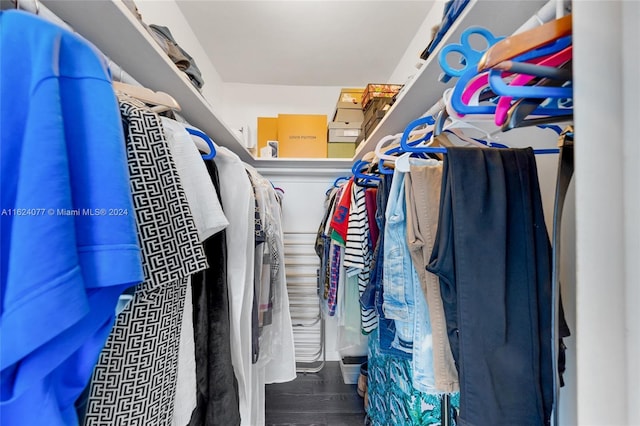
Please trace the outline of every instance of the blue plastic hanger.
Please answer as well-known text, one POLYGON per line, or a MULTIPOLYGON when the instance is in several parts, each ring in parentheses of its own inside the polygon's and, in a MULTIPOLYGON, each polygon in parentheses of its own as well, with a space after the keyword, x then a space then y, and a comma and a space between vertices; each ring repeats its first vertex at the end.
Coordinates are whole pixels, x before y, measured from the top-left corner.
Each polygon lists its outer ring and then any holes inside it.
POLYGON ((346 177, 342 176, 335 179, 331 187, 326 190, 325 195, 328 195, 331 191, 332 189, 340 187, 339 186, 339 182, 343 181, 348 181, 350 177, 346 177))
MULTIPOLYGON (((495 105, 467 105, 462 100, 462 95, 469 82, 475 78, 479 74, 475 68, 473 68, 466 71, 462 74, 454 87, 451 97, 451 106, 460 114, 495 114, 495 105)), ((530 52, 521 55, 514 60, 518 61, 525 61, 555 53, 567 47, 571 44, 572 40, 570 36, 559 39, 548 45, 530 52)), ((566 113, 566 109, 563 113, 559 108, 549 107, 541 107, 534 112, 538 115, 561 115, 566 113)))
POLYGON ((344 181, 348 181, 349 179, 349 177, 348 177, 343 176, 336 178, 333 183, 333 187, 335 188, 339 187, 339 183, 344 180, 344 181))
POLYGON ((411 144, 408 143, 408 139, 410 136, 413 129, 425 125, 433 125, 435 121, 434 117, 430 116, 425 116, 417 119, 409 123, 406 127, 401 137, 400 142, 400 146, 404 152, 419 153, 423 152, 427 153, 431 151, 426 151, 424 147, 423 148, 416 146, 421 142, 431 139, 432 132, 429 132, 419 139, 415 141, 417 143, 411 144))
POLYGON ((370 187, 377 186, 377 183, 381 181, 381 177, 371 174, 366 174, 362 172, 366 168, 370 167, 371 163, 361 160, 356 161, 352 167, 352 172, 354 176, 354 181, 357 185, 362 186, 370 187))
MULTIPOLYGON (((384 159, 380 159, 378 164, 378 168, 380 173, 390 175, 394 173, 394 169, 388 168, 384 166, 384 159)), ((388 155, 401 154, 405 152, 401 146, 397 146, 385 152, 388 155)), ((423 139, 412 141, 408 143, 409 146, 413 146, 419 144, 423 139)), ((423 158, 427 157, 422 153, 416 153, 418 157, 423 158)))
MULTIPOLYGON (((425 147, 423 152, 430 153, 447 154, 447 148, 443 147, 425 147)), ((541 154, 558 154, 560 149, 554 148, 549 149, 533 149, 534 154, 538 155, 541 154)), ((491 149, 489 147, 485 149, 491 149)), ((477 148, 479 149, 483 149, 485 148, 477 148)), ((501 148, 495 148, 498 149, 503 149, 501 148)), ((502 146, 505 147, 507 146, 502 146)))
POLYGON ((470 69, 475 69, 480 59, 490 47, 506 37, 496 37, 486 28, 477 26, 473 26, 466 29, 461 35, 461 41, 459 44, 453 43, 447 45, 439 52, 438 57, 439 64, 443 71, 439 79, 442 82, 447 82, 453 77, 460 77, 470 69), (473 48, 470 42, 471 35, 480 35, 487 43, 486 49, 478 50, 473 48), (449 65, 446 58, 452 52, 460 54, 459 63, 463 66, 460 68, 454 68, 449 65))
POLYGON ((202 139, 206 142, 210 149, 209 154, 202 155, 202 158, 206 160, 213 159, 216 155, 216 151, 214 143, 210 137, 204 133, 198 130, 188 127, 186 127, 187 132, 202 139))
MULTIPOLYGON (((502 71, 500 70, 493 69, 489 71, 489 83, 493 91, 497 94, 503 96, 508 96, 514 98, 572 98, 573 96, 573 87, 524 86, 511 86, 505 83, 502 77, 502 71)), ((567 112, 565 108, 564 115, 567 112)))

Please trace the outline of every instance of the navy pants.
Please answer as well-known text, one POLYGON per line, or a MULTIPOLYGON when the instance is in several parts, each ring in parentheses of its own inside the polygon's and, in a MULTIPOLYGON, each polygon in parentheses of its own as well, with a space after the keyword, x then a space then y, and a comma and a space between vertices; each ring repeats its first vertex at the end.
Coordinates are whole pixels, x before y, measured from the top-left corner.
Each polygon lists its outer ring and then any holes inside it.
POLYGON ((440 213, 437 237, 428 270, 439 276, 450 343, 460 378, 460 409, 459 424, 463 426, 536 426, 549 424, 553 400, 553 377, 551 351, 551 249, 544 220, 535 160, 532 149, 499 149, 449 148, 444 163, 440 213))

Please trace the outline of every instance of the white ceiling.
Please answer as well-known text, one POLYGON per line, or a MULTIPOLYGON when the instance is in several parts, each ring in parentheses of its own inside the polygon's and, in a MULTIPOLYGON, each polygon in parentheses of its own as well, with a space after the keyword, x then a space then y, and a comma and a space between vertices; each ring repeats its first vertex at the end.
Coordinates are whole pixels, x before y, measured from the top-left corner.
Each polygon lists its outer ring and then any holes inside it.
POLYGON ((386 83, 433 5, 435 1, 371 0, 347 1, 315 1, 311 0, 285 1, 211 1, 177 0, 179 6, 224 82, 282 85, 321 86, 359 86, 375 82, 386 83))

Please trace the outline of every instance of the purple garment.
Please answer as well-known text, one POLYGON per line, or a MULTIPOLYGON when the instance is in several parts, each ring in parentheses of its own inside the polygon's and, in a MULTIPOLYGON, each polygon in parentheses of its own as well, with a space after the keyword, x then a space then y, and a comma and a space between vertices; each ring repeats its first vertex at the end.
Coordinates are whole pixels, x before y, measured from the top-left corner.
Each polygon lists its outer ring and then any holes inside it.
POLYGON ((337 293, 340 270, 340 255, 341 249, 339 245, 333 245, 333 248, 331 260, 331 267, 330 284, 328 301, 327 302, 330 316, 334 316, 335 314, 337 303, 337 293))

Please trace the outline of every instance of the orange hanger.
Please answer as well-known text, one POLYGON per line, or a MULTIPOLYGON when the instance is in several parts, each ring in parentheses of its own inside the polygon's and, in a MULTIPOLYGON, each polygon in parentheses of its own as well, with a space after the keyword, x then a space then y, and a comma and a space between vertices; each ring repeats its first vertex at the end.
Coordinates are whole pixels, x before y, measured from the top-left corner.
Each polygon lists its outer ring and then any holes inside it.
POLYGON ((572 18, 570 14, 527 31, 513 35, 502 40, 489 48, 483 55, 478 64, 478 71, 481 72, 493 67, 500 63, 511 59, 521 54, 538 48, 548 44, 559 38, 572 34, 572 18))

